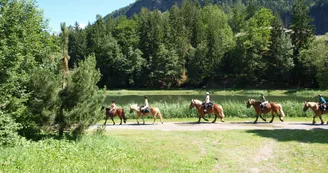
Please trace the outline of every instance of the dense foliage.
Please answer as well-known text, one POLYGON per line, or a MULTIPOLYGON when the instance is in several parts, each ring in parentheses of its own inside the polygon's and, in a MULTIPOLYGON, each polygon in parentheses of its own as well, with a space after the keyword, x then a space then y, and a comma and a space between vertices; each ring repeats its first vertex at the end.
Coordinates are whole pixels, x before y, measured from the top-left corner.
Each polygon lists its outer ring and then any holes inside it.
MULTIPOLYGON (((87 55, 95 54, 102 76, 99 86, 111 88, 163 88, 186 87, 218 87, 222 88, 241 87, 289 88, 294 87, 305 87, 316 88, 323 78, 317 75, 318 71, 308 66, 307 61, 300 61, 300 51, 314 49, 310 46, 314 38, 314 27, 312 26, 309 7, 314 5, 304 0, 284 1, 286 6, 278 5, 270 1, 249 1, 245 2, 239 1, 216 3, 209 1, 200 2, 191 0, 184 0, 163 13, 158 10, 151 11, 143 7, 140 13, 130 18, 123 16, 116 18, 97 16, 97 21, 83 29, 79 29, 78 24, 71 26, 72 30, 69 36, 69 56, 75 61, 82 59, 87 55), (271 7, 276 11, 292 11, 289 30, 286 28, 280 14, 264 7, 271 7)), ((303 54, 303 59, 310 59, 303 54)), ((321 85, 324 89, 327 86, 321 85)))
POLYGON ((63 28, 66 32, 62 38, 67 37, 61 41, 58 36, 49 34, 47 27, 47 23, 33 1, 17 0, 2 0, 0 8, 0 98, 0 145, 13 145, 18 143, 22 136, 27 138, 36 139, 42 134, 52 132, 56 132, 63 136, 63 130, 66 130, 76 137, 80 135, 86 126, 98 120, 99 120, 99 113, 103 100, 103 96, 99 93, 99 89, 96 85, 100 79, 100 74, 96 67, 95 57, 91 56, 80 62, 75 67, 73 72, 64 76, 62 68, 62 55, 67 58, 68 52, 68 30, 63 24, 63 28), (58 117, 62 117, 66 126, 61 126, 64 122, 58 121, 58 117), (62 87, 63 79, 67 80, 65 83, 66 87, 62 87))

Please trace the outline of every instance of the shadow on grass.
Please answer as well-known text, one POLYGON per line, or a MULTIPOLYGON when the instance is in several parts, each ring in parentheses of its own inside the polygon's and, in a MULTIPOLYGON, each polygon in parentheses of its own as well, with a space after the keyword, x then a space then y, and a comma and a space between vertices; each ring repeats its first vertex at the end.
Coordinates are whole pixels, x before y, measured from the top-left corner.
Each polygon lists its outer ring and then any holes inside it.
POLYGON ((110 124, 105 124, 107 125, 100 124, 94 125, 98 127, 104 126, 107 127, 111 126, 115 127, 116 126, 147 126, 160 124, 155 122, 155 124, 149 123, 141 124, 143 123, 137 124, 138 123, 128 124, 121 124, 123 125, 115 124, 116 125, 110 124))
POLYGON ((328 130, 326 129, 316 128, 312 130, 285 130, 287 129, 281 130, 249 130, 245 131, 248 133, 252 133, 262 137, 275 139, 276 140, 282 142, 294 141, 308 143, 328 143, 328 130))

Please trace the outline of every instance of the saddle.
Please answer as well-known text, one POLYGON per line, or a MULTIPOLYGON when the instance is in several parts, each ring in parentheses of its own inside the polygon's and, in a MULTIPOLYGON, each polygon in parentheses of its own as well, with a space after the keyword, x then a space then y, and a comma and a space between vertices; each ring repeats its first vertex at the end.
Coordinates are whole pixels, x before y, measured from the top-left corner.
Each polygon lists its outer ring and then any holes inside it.
POLYGON ((323 111, 327 110, 327 107, 328 103, 324 103, 326 104, 320 104, 320 110, 323 111))
POLYGON ((144 113, 149 113, 150 111, 149 107, 148 107, 144 110, 141 109, 146 106, 141 106, 140 109, 141 112, 144 113))
MULTIPOLYGON (((206 105, 212 109, 214 105, 212 102, 210 102, 206 105)), ((202 108, 205 109, 205 102, 202 103, 202 108)))

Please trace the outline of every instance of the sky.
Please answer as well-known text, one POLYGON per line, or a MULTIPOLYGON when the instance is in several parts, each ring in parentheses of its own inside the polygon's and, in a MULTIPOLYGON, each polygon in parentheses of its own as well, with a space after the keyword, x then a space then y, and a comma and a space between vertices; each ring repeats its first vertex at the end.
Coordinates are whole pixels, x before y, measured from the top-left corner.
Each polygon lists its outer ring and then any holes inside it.
POLYGON ((38 8, 43 10, 44 18, 49 19, 49 27, 52 31, 56 33, 60 32, 60 23, 65 22, 67 26, 74 25, 77 20, 81 27, 84 27, 89 23, 87 22, 94 23, 96 19, 96 15, 99 14, 104 17, 105 16, 113 11, 126 6, 136 1, 134 0, 37 0, 38 8))

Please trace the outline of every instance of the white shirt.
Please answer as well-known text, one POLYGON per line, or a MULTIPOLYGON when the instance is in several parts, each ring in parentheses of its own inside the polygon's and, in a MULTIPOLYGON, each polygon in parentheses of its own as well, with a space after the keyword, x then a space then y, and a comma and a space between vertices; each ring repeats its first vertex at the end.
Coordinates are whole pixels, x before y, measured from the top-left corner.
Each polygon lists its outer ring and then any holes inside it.
POLYGON ((205 99, 205 103, 209 103, 210 101, 210 96, 208 94, 205 99))
POLYGON ((149 107, 148 101, 149 100, 145 99, 145 107, 149 107))

